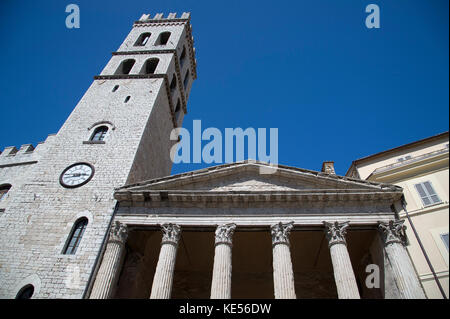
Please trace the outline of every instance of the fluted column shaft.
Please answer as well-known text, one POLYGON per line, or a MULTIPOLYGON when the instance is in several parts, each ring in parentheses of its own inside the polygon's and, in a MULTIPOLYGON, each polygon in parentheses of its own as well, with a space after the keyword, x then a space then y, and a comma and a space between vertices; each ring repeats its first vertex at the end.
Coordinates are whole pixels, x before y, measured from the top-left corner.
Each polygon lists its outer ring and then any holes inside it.
POLYGON ((294 280, 293 270, 290 251, 289 234, 293 226, 293 222, 285 224, 280 223, 276 224, 271 227, 273 255, 273 265, 274 291, 275 299, 296 299, 294 280))
POLYGON ((215 251, 211 292, 211 299, 230 299, 231 297, 232 260, 232 238, 236 225, 234 224, 225 224, 217 227, 215 235, 215 251))
POLYGON ((425 295, 410 258, 408 253, 404 247, 402 238, 404 230, 407 227, 402 225, 404 221, 392 221, 388 223, 380 223, 379 227, 385 246, 385 251, 388 259, 391 265, 392 272, 398 288, 401 298, 406 299, 426 299, 425 295))
POLYGON ((126 240, 128 233, 126 225, 120 223, 116 221, 113 225, 111 229, 108 241, 99 270, 96 277, 90 296, 90 299, 107 299, 113 297, 114 287, 116 286, 120 271, 119 270, 123 260, 126 240))
POLYGON ((150 299, 169 299, 171 296, 176 257, 177 250, 180 233, 180 226, 173 224, 162 224, 163 237, 158 261, 153 281, 150 299))
POLYGON ((329 223, 325 222, 326 234, 328 240, 334 275, 336 285, 339 299, 360 299, 360 296, 355 276, 353 270, 345 239, 346 230, 350 223, 329 223))

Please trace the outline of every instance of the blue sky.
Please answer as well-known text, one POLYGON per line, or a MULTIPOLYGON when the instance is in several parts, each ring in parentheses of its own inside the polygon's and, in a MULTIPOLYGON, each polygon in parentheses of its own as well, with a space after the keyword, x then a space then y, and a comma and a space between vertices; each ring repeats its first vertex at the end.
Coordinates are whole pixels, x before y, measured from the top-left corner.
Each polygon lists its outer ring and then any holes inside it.
MULTIPOLYGON (((89 0, 49 1, 1 0, 0 5, 0 35, 2 39, 0 66, 3 75, 0 79, 0 148, 44 141, 48 134, 57 132, 93 80, 93 76, 99 73, 131 29, 132 23, 145 13, 191 12, 198 64, 198 78, 192 89, 183 127, 191 130, 193 120, 200 119, 203 127, 218 127, 223 133, 226 127, 279 128, 279 163, 319 171, 324 160, 335 160, 337 174, 345 174, 352 160, 446 131, 449 126, 449 25, 447 0, 382 0, 234 1, 165 0, 141 1, 89 0), (365 28, 365 7, 371 3, 378 4, 381 12, 381 29, 365 28), (81 14, 81 29, 67 29, 65 7, 71 3, 79 4, 81 14)), ((173 173, 202 168, 207 164, 178 164, 173 166, 173 173)))

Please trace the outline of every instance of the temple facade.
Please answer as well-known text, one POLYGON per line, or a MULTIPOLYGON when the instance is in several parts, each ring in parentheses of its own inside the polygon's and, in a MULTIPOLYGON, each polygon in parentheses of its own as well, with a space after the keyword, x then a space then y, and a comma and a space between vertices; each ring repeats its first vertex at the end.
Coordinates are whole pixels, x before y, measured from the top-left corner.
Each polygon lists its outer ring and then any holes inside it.
POLYGON ((0 298, 149 298, 156 299, 179 298, 271 298, 284 299, 307 298, 425 298, 424 292, 405 246, 405 230, 399 215, 403 193, 400 186, 335 175, 333 162, 324 162, 321 172, 248 160, 170 176, 172 165, 170 151, 176 142, 170 134, 182 125, 192 84, 197 76, 194 44, 189 12, 178 17, 173 12, 167 16, 145 14, 133 24, 132 30, 91 85, 59 131, 37 146, 7 147, 0 156, 0 298))

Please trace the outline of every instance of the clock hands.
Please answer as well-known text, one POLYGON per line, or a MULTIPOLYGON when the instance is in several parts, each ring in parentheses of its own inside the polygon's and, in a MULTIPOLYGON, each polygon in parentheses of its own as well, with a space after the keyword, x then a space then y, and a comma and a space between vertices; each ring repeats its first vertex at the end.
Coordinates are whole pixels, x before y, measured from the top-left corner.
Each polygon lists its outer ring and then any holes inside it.
POLYGON ((74 173, 72 174, 66 174, 67 177, 71 177, 70 176, 74 177, 89 176, 89 174, 83 173, 74 173))

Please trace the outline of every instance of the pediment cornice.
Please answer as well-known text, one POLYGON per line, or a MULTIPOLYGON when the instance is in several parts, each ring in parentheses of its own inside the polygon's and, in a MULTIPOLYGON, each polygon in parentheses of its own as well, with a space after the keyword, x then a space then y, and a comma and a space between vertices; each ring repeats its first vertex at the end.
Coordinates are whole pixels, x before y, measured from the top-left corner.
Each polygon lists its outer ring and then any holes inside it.
POLYGON ((141 190, 131 191, 125 190, 116 192, 114 196, 117 201, 124 202, 146 202, 150 201, 157 202, 219 202, 223 203, 230 202, 320 202, 359 201, 364 202, 389 201, 394 201, 400 199, 402 195, 402 191, 383 191, 353 190, 349 191, 345 190, 334 190, 322 190, 268 191, 202 191, 168 190, 141 190))
POLYGON ((244 174, 258 178, 264 178, 268 180, 278 178, 289 180, 298 185, 303 184, 316 185, 308 188, 335 189, 358 189, 388 191, 401 191, 402 189, 395 185, 373 182, 342 176, 281 165, 277 166, 274 174, 260 174, 261 169, 271 169, 273 167, 265 163, 247 160, 230 164, 225 164, 180 174, 158 178, 129 185, 116 189, 116 193, 121 193, 125 191, 164 190, 195 190, 189 186, 210 183, 215 180, 219 181, 224 178, 232 176, 240 177, 244 174))
POLYGON ((393 185, 371 182, 285 166, 278 166, 275 173, 268 175, 264 175, 267 181, 283 178, 291 183, 300 185, 304 189, 284 188, 274 185, 274 189, 248 189, 244 187, 235 189, 229 187, 204 189, 198 189, 198 185, 200 185, 222 180, 227 177, 241 177, 257 178, 261 176, 258 172, 260 168, 269 166, 268 164, 251 161, 246 161, 231 164, 227 164, 191 172, 156 179, 122 187, 116 190, 114 195, 115 199, 121 202, 203 202, 218 202, 222 203, 231 202, 325 202, 354 201, 396 201, 402 196, 402 188, 393 185), (197 188, 189 188, 195 184, 197 188))

